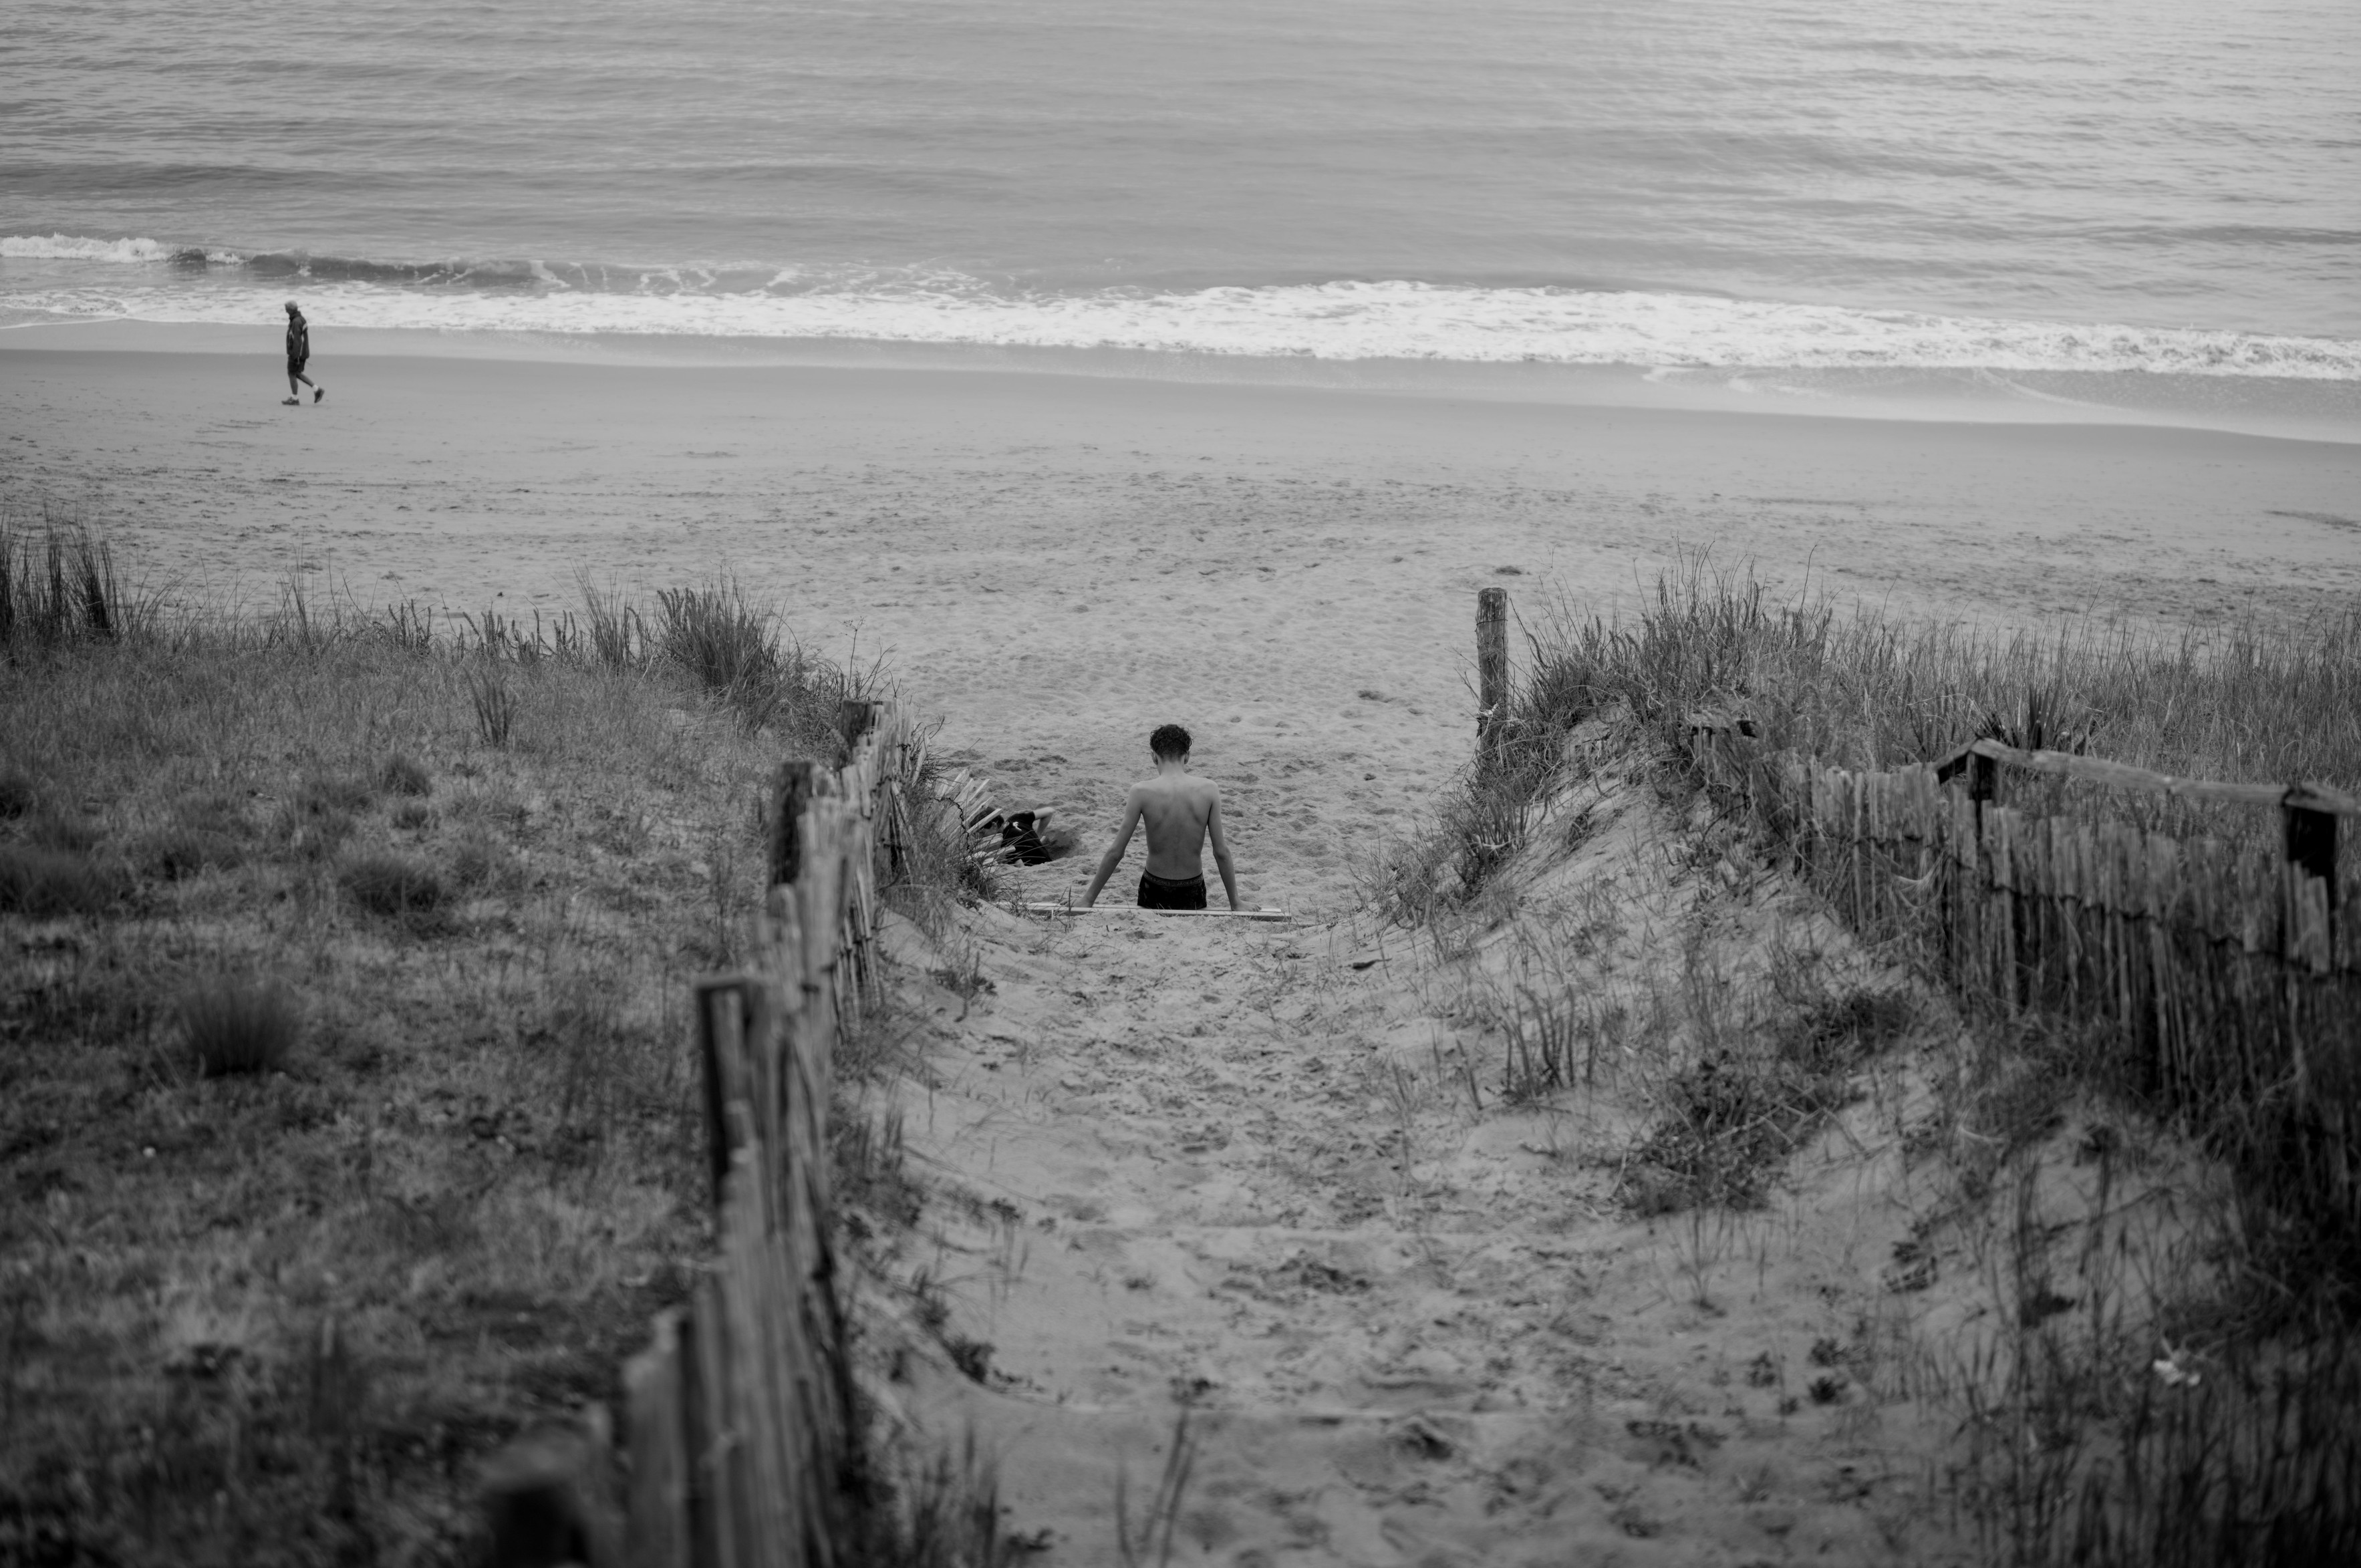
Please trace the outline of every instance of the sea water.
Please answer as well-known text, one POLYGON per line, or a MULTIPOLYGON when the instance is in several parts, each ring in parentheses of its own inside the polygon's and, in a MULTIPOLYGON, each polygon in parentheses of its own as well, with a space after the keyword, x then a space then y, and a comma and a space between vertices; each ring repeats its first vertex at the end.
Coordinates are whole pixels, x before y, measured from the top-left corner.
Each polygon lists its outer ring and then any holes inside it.
POLYGON ((929 345, 1307 362, 1605 367, 1805 391, 1843 378, 1945 375, 2012 390, 2137 403, 2139 380, 2182 387, 2161 403, 2276 395, 2351 408, 2361 381, 2361 5, 2343 0, 336 0, 15 1, 0 49, 0 326, 93 319, 276 324, 281 299, 302 297, 320 342, 350 326, 471 334, 929 345))

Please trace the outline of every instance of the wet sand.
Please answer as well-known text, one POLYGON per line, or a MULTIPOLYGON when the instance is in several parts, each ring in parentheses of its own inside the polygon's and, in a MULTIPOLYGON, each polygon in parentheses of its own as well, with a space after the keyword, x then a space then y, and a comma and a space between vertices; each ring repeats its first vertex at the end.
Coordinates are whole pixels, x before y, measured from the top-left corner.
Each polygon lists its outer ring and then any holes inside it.
POLYGON ((725 570, 785 608, 793 635, 835 657, 884 652, 919 706, 944 718, 943 745, 988 767, 1007 804, 1061 806, 1091 839, 1106 831, 1157 722, 1188 724, 1202 767, 1224 783, 1247 902, 1331 907, 1349 898, 1356 845, 1416 812, 1469 749, 1473 593, 1502 584, 1527 618, 1557 602, 1612 612, 1686 547, 1784 586, 2003 625, 2097 611, 2183 624, 2347 602, 2361 580, 2361 446, 2148 427, 1816 418, 998 371, 571 364, 423 355, 320 355, 326 402, 291 409, 270 355, 60 349, 0 335, 0 499, 20 512, 47 497, 104 524, 133 575, 215 599, 269 604, 291 572, 337 585, 366 606, 409 599, 454 611, 557 612, 577 604, 577 573, 642 593, 725 570))

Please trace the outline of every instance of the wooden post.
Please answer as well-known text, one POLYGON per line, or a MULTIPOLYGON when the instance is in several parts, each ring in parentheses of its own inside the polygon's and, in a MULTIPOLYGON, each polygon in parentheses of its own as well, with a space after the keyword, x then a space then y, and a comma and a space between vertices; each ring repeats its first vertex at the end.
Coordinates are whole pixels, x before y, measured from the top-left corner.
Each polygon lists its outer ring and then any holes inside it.
POLYGON ((2327 940, 2334 953, 2337 907, 2335 874, 2338 819, 2334 813, 2312 807, 2307 793, 2301 788, 2290 789, 2283 804, 2285 860, 2306 877, 2323 880, 2326 883, 2328 914, 2327 940))
POLYGON ((1972 753, 1970 758, 1970 798, 1976 803, 1976 817, 1980 831, 1986 804, 1997 802, 1999 795, 1998 783, 1999 772, 1997 760, 1981 753, 1972 753))
POLYGON ((1479 677, 1478 751, 1481 764, 1497 765, 1505 741, 1509 682, 1507 631, 1507 593, 1502 587, 1487 587, 1479 590, 1477 620, 1477 660, 1479 677))
POLYGON ((848 759, 860 742, 877 724, 884 705, 875 701, 848 699, 840 703, 838 724, 848 759))
POLYGON ((745 1123, 751 1112, 745 1048, 743 997, 747 981, 734 975, 700 980, 695 986, 696 1017, 702 1075, 713 1205, 718 1214, 733 1152, 754 1130, 745 1123))
POLYGON ((795 883, 801 870, 801 840, 799 826, 805 808, 815 792, 815 764, 807 759, 785 762, 779 770, 770 828, 768 886, 795 883))
POLYGON ((689 1506, 690 1471, 680 1336, 681 1309, 672 1307, 655 1318, 650 1347, 626 1364, 623 1377, 630 1414, 631 1493, 625 1549, 631 1568, 692 1568, 689 1506))
POLYGON ((692 1509, 692 1554, 697 1568, 748 1568, 743 1493, 745 1469, 735 1347, 730 1340, 719 1271, 702 1274, 690 1300, 689 1336, 683 1353, 696 1358, 691 1410, 692 1509))
POLYGON ((748 978, 741 990, 744 1069, 748 1084, 757 1179, 742 1201, 755 1202, 766 1229, 775 1224, 779 1204, 777 1168, 782 1134, 781 1113, 784 1102, 783 1031, 775 985, 758 975, 748 978))
POLYGON ((583 1432, 547 1428, 512 1442, 487 1466, 483 1498, 490 1543, 485 1560, 491 1568, 619 1568, 612 1512, 606 1499, 609 1444, 602 1417, 583 1432))

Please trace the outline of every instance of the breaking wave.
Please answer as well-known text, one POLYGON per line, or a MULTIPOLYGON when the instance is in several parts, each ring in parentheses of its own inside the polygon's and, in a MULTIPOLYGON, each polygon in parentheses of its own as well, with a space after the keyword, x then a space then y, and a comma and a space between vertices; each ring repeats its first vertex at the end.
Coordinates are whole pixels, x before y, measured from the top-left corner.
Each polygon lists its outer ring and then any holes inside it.
POLYGON ((269 316, 281 291, 300 291, 316 325, 465 332, 649 334, 1187 352, 1233 356, 1747 368, 2146 372, 2169 375, 2361 380, 2361 340, 2111 323, 2024 321, 1632 290, 1478 286, 1394 280, 1171 290, 1016 288, 950 272, 757 266, 621 267, 531 260, 403 262, 169 247, 148 239, 88 239, 59 235, 0 238, 0 258, 140 265, 109 276, 10 279, 0 301, 24 318, 247 323, 269 316))

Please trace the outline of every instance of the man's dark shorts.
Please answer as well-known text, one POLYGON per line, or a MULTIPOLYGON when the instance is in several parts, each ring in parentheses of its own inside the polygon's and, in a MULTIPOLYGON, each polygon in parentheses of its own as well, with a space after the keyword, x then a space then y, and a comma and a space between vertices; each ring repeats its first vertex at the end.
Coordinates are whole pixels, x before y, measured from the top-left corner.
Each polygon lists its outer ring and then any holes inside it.
POLYGON ((1138 906, 1146 909, 1202 911, 1207 908, 1207 886, 1202 875, 1183 880, 1167 879, 1143 872, 1138 887, 1138 906))

